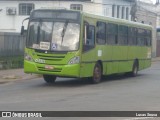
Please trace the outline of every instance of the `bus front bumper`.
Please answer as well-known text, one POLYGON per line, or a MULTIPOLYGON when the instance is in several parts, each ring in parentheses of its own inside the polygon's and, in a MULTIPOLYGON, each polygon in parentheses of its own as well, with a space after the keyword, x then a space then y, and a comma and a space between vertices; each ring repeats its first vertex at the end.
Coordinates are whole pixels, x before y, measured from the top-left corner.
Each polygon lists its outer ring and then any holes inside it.
POLYGON ((79 72, 80 66, 79 64, 63 65, 55 65, 39 64, 34 62, 26 61, 25 59, 24 64, 24 72, 27 73, 33 73, 40 74, 53 75, 63 77, 79 77, 79 72))

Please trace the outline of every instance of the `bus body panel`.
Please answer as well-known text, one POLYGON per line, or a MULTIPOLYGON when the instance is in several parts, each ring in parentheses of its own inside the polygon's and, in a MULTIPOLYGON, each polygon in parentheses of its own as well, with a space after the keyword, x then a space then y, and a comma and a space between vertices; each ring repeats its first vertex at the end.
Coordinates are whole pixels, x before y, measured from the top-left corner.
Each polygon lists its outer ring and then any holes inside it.
POLYGON ((24 62, 24 69, 25 67, 24 72, 26 73, 30 73, 43 74, 50 75, 54 75, 62 77, 80 77, 79 74, 80 65, 79 64, 71 65, 53 65, 51 66, 55 68, 53 70, 49 70, 45 69, 45 65, 38 64, 33 62, 25 61, 24 62))

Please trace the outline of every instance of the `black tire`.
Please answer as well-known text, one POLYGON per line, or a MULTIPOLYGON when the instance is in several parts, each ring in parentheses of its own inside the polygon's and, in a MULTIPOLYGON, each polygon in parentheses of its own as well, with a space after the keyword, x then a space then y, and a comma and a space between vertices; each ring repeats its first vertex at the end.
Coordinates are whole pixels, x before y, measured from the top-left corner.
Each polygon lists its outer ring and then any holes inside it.
POLYGON ((46 83, 55 83, 56 77, 57 76, 49 75, 43 75, 43 77, 46 83))
POLYGON ((131 74, 132 77, 136 77, 138 74, 139 67, 137 62, 136 61, 133 65, 132 71, 131 74))
POLYGON ((98 62, 97 62, 94 67, 93 73, 92 82, 93 84, 97 84, 97 83, 101 82, 102 74, 102 67, 100 63, 98 62))

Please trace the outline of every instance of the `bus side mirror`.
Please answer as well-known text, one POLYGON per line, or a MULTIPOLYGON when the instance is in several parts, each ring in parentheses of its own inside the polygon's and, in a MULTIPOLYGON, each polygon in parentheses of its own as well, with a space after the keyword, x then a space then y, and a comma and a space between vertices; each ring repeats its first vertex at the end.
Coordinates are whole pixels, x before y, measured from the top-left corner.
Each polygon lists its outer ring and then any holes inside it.
POLYGON ((29 20, 29 16, 28 18, 25 18, 22 22, 21 31, 21 35, 24 35, 26 31, 27 33, 27 30, 25 30, 23 25, 24 21, 29 20))
POLYGON ((24 35, 24 30, 25 32, 24 27, 24 26, 21 26, 21 35, 24 35))

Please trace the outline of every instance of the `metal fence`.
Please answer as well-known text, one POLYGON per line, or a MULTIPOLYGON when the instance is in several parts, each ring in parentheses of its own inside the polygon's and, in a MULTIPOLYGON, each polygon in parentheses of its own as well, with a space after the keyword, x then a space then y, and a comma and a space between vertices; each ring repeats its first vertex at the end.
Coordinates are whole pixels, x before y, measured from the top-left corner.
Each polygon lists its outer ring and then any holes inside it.
POLYGON ((25 40, 25 36, 22 36, 18 33, 0 33, 0 69, 14 68, 18 68, 23 66, 23 58, 24 52, 25 40))
POLYGON ((20 35, 19 33, 0 33, 0 57, 4 57, 19 56, 24 54, 24 53, 25 37, 20 35))

